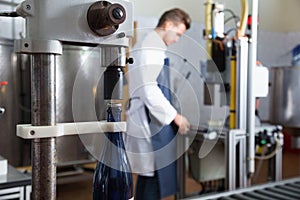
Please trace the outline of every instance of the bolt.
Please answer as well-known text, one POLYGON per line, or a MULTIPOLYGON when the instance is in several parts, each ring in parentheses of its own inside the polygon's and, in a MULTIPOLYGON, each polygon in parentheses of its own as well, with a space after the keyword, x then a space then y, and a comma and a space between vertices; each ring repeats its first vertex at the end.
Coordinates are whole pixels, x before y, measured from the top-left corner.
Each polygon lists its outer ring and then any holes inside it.
POLYGON ((116 38, 124 38, 126 36, 124 32, 122 32, 118 34, 117 33, 116 38))
POLYGON ((1 107, 0 108, 0 115, 4 114, 5 112, 5 108, 1 107))
POLYGON ((119 19, 121 19, 123 17, 124 13, 123 13, 122 9, 118 8, 115 8, 112 13, 114 18, 119 19))
POLYGON ((30 133, 30 135, 35 135, 35 131, 33 130, 31 130, 30 133))

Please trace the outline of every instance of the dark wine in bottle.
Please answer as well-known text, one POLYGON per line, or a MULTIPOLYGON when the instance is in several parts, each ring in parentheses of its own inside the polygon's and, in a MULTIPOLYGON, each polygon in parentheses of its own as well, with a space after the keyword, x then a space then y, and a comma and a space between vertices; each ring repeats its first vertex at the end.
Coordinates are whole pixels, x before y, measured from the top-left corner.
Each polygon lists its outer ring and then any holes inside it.
MULTIPOLYGON (((115 132, 113 133, 109 132, 104 134, 107 139, 100 159, 97 164, 94 175, 93 194, 93 200, 126 200, 133 199, 133 185, 130 165, 126 154, 123 140, 122 136, 122 132, 115 132)), ((107 122, 116 122, 120 121, 121 111, 121 104, 117 104, 109 103, 107 111, 107 122)))

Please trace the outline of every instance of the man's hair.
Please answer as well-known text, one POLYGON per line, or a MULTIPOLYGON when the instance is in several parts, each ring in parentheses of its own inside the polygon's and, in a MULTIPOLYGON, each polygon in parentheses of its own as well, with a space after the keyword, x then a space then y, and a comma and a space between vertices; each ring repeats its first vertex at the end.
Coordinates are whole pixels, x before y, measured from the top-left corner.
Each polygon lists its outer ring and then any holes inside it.
POLYGON ((175 8, 167 11, 161 16, 157 25, 157 27, 161 27, 168 21, 170 21, 177 25, 181 23, 183 23, 186 27, 186 29, 188 29, 190 28, 191 20, 188 14, 184 11, 178 8, 175 8))

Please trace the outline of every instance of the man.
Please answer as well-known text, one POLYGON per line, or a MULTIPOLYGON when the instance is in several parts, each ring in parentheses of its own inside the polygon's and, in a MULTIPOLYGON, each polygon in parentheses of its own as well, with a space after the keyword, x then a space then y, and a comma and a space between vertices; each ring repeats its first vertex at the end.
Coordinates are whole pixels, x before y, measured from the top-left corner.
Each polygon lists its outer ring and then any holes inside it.
POLYGON ((132 172, 138 174, 138 178, 136 190, 136 200, 156 200, 176 193, 177 188, 176 177, 176 149, 172 140, 176 134, 170 125, 172 122, 176 125, 179 133, 184 134, 189 130, 190 125, 187 119, 176 111, 158 86, 157 79, 163 67, 166 56, 167 45, 168 46, 178 41, 178 40, 190 26, 191 21, 189 15, 182 10, 176 8, 165 12, 160 18, 157 27, 145 36, 143 40, 137 43, 131 53, 131 55, 134 59, 134 64, 130 66, 128 71, 130 100, 127 112, 127 132, 125 140, 127 153, 132 168, 132 172), (170 156, 174 158, 172 162, 164 163, 170 156))

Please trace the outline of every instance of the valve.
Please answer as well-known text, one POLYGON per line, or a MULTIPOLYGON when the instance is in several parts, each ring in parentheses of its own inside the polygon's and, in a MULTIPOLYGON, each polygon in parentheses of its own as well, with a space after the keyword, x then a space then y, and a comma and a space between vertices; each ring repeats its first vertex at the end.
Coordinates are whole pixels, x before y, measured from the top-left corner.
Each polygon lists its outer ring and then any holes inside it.
POLYGON ((119 24, 123 23, 125 21, 126 17, 126 13, 125 8, 121 5, 117 3, 113 4, 107 1, 100 1, 93 3, 89 8, 87 14, 87 21, 90 28, 93 32, 100 36, 107 36, 112 34, 118 30, 119 24))
POLYGON ((6 87, 8 84, 8 82, 6 81, 0 81, 0 91, 1 93, 5 93, 6 89, 6 87))
POLYGON ((0 86, 4 86, 8 85, 8 82, 6 81, 1 81, 0 84, 0 86))

